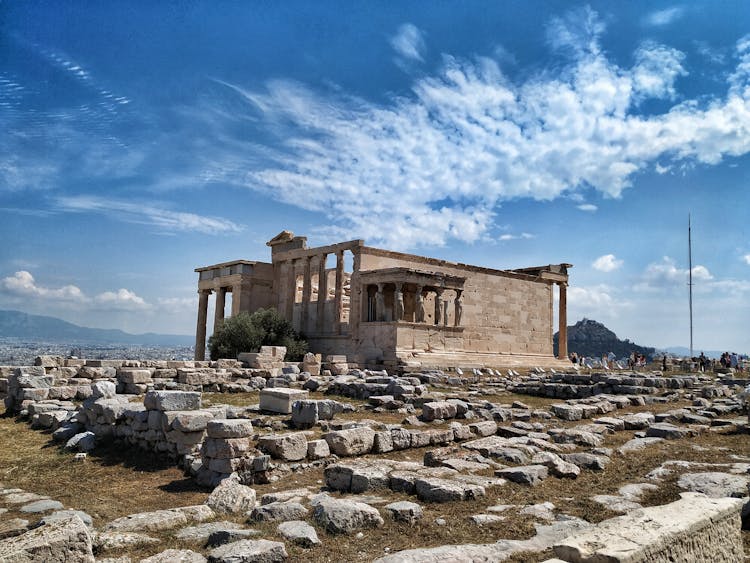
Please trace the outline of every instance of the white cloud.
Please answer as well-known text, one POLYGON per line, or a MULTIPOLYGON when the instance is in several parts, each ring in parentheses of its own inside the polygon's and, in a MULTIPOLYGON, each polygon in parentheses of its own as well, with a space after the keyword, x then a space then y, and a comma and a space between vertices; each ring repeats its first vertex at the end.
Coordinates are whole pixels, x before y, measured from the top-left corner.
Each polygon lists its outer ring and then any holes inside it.
POLYGON ((390 44, 400 57, 413 61, 423 61, 423 54, 425 49, 425 45, 422 32, 417 27, 409 23, 407 23, 400 26, 396 34, 390 40, 390 44))
POLYGON ((669 8, 652 12, 647 15, 643 20, 646 25, 658 27, 668 25, 680 18, 684 15, 685 11, 684 7, 680 6, 674 6, 669 8))
POLYGON ((134 223, 152 225, 164 231, 171 232, 181 232, 192 231, 207 234, 215 234, 234 233, 242 231, 242 226, 226 219, 203 216, 191 213, 173 211, 152 206, 90 196, 75 196, 71 197, 60 197, 57 201, 59 208, 64 211, 77 212, 93 212, 106 214, 121 220, 134 223))
MULTIPOLYGON (((649 264, 634 288, 639 291, 651 291, 686 286, 689 279, 689 272, 687 268, 679 268, 676 264, 675 260, 666 256, 659 262, 649 264)), ((692 267, 692 275, 693 283, 704 288, 721 289, 722 283, 714 281, 714 277, 706 267, 701 265, 697 265, 692 267)))
POLYGON ((74 305, 77 309, 84 310, 93 308, 110 311, 135 310, 142 310, 149 309, 150 305, 142 298, 132 291, 122 288, 116 291, 106 291, 90 298, 78 287, 74 285, 67 285, 57 288, 46 287, 39 285, 31 273, 22 269, 11 276, 0 279, 0 292, 4 293, 11 297, 27 299, 32 297, 38 306, 42 303, 47 305, 59 303, 74 305))
POLYGON ((750 253, 743 255, 742 259, 746 264, 750 265, 750 253))
POLYGON ((55 300, 78 302, 84 301, 84 296, 81 290, 75 285, 68 285, 58 288, 48 288, 37 285, 36 281, 31 273, 24 270, 16 272, 13 276, 6 277, 0 280, 0 289, 7 293, 19 296, 55 300))
POLYGON ((598 206, 588 203, 584 203, 586 204, 581 204, 577 206, 577 209, 587 212, 594 212, 598 210, 598 206))
POLYGON ((620 268, 623 264, 623 260, 616 259, 615 255, 611 254, 607 254, 599 257, 592 263, 592 267, 597 270, 604 272, 611 272, 620 268))
POLYGON ((107 309, 123 310, 146 309, 150 307, 145 300, 129 290, 122 288, 114 292, 109 290, 98 295, 94 298, 95 303, 107 309))
POLYGON ((616 288, 606 285, 584 287, 578 286, 570 286, 567 291, 568 319, 588 318, 597 320, 606 319, 617 319, 622 311, 632 308, 633 304, 628 299, 620 297, 616 288))
POLYGON ((523 232, 518 235, 516 235, 509 233, 502 234, 499 238, 500 241, 505 241, 521 239, 526 240, 535 238, 535 235, 525 232, 523 232))
MULTIPOLYGON (((724 99, 687 100, 660 114, 639 115, 638 106, 645 98, 674 98, 676 78, 684 74, 681 52, 651 42, 640 45, 632 68, 623 68, 608 60, 597 44, 603 27, 590 10, 573 18, 555 20, 549 31, 555 45, 571 48, 575 55, 570 65, 513 84, 490 58, 467 62, 446 55, 439 74, 416 79, 411 97, 399 97, 384 105, 339 95, 320 95, 298 84, 282 81, 269 82, 266 92, 241 92, 254 113, 281 131, 277 148, 265 147, 269 161, 244 167, 234 160, 218 165, 215 178, 257 190, 278 200, 326 215, 341 231, 397 248, 444 244, 449 237, 468 242, 481 239, 492 225, 498 203, 523 198, 550 200, 592 189, 607 197, 619 197, 631 184, 633 174, 655 167, 699 163, 716 164, 726 157, 750 153, 750 88, 744 65, 750 69, 750 54, 738 45, 741 62, 724 99)), ((582 210, 593 210, 590 204, 583 204, 582 210)))

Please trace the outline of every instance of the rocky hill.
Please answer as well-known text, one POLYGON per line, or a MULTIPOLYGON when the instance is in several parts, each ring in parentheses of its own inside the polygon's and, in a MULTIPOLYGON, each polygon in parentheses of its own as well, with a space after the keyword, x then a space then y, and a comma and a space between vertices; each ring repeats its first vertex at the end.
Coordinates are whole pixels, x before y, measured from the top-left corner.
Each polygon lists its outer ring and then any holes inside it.
POLYGON ((139 334, 130 334, 117 329, 102 329, 83 327, 52 317, 26 314, 22 312, 9 310, 0 310, 0 338, 12 338, 30 341, 58 342, 67 344, 88 343, 109 343, 143 345, 155 345, 159 346, 168 345, 182 346, 192 344, 195 337, 183 335, 168 335, 151 333, 139 334))
MULTIPOLYGON (((629 356, 632 351, 643 354, 650 359, 655 355, 655 348, 641 346, 627 340, 620 340, 616 334, 597 321, 585 318, 574 325, 567 327, 568 333, 568 352, 575 352, 580 356, 599 357, 612 351, 618 359, 629 356)), ((557 356, 559 333, 554 333, 554 352, 557 356)))

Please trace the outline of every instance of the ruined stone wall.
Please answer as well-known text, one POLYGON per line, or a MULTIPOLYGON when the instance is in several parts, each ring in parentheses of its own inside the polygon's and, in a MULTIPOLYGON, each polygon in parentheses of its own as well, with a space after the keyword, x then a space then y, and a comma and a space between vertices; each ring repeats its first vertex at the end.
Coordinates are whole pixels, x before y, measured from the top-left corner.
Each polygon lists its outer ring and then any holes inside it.
MULTIPOLYGON (((379 250, 365 247, 361 251, 361 271, 398 267, 403 267, 429 271, 438 271, 450 275, 466 278, 463 295, 463 307, 461 351, 491 353, 537 355, 552 355, 552 287, 546 283, 533 281, 524 277, 497 271, 379 250)), ((399 340, 399 345, 408 346, 410 337, 414 348, 423 350, 427 346, 439 349, 441 337, 430 337, 429 332, 423 330, 405 334, 399 340)), ((433 324, 434 297, 428 294, 425 304, 427 315, 426 324, 433 324)), ((361 332, 367 323, 359 323, 361 332)))

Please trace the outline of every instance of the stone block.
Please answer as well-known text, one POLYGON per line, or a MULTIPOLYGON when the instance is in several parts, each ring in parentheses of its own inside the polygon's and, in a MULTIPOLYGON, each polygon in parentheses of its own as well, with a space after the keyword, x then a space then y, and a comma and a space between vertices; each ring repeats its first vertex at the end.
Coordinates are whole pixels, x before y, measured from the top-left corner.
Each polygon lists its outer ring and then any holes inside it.
POLYGON ((440 401, 438 402, 430 402, 422 404, 422 418, 426 421, 431 421, 439 419, 454 419, 457 413, 457 404, 446 401, 440 401))
POLYGON ((311 460, 322 459, 330 456, 330 449, 327 442, 321 439, 322 440, 312 440, 307 442, 307 458, 311 460))
POLYGON ((167 411, 175 411, 198 410, 201 408, 201 394, 198 392, 154 390, 147 392, 144 398, 144 404, 146 408, 150 410, 167 411))
POLYGON ((203 443, 202 452, 205 457, 217 459, 227 459, 240 457, 251 449, 250 443, 247 438, 222 439, 212 438, 207 438, 203 443))
POLYGON ((281 459, 285 461, 298 461, 304 459, 307 455, 307 442, 306 435, 301 432, 288 434, 264 436, 259 436, 257 447, 262 451, 269 454, 276 459, 281 459))
POLYGON ((333 453, 340 456, 347 456, 362 455, 370 452, 373 449, 375 432, 369 427, 358 427, 345 430, 336 431, 328 433, 323 436, 333 453))
POLYGON ((252 436, 253 432, 253 427, 251 421, 247 419, 240 418, 238 419, 215 419, 208 421, 206 429, 208 437, 213 438, 244 438, 252 436))
POLYGON ((285 388, 267 388, 260 391, 260 410, 283 414, 292 414, 292 406, 295 401, 308 399, 310 393, 304 390, 285 388))
POLYGON ((150 370, 144 369, 130 369, 120 368, 117 373, 117 377, 120 382, 128 384, 146 384, 152 382, 152 375, 150 370))
POLYGON ((50 522, 15 537, 5 539, 0 544, 0 560, 11 562, 53 561, 81 563, 94 563, 92 539, 88 529, 81 519, 77 516, 73 516, 61 520, 50 522))

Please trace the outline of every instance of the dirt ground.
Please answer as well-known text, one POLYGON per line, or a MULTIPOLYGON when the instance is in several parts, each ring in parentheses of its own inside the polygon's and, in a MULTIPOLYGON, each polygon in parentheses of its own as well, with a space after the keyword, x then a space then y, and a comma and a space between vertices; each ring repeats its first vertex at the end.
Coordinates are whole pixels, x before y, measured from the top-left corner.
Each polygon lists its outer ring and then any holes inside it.
MULTIPOLYGON (((466 543, 490 543, 502 539, 524 539, 534 535, 534 524, 540 521, 518 513, 523 506, 549 501, 555 503, 556 511, 595 522, 618 515, 590 499, 593 494, 614 494, 623 484, 646 482, 645 475, 669 459, 711 463, 750 462, 750 436, 746 434, 706 432, 691 439, 664 441, 628 455, 614 454, 608 468, 599 472, 584 470, 576 480, 549 477, 535 488, 511 483, 487 489, 487 497, 472 501, 437 504, 422 503, 425 517, 412 526, 387 520, 381 528, 365 531, 362 536, 332 536, 318 527, 322 545, 309 550, 286 543, 290 561, 366 561, 404 549, 466 543), (518 506, 501 513, 506 518, 497 524, 478 526, 468 518, 498 504, 518 506), (446 524, 438 525, 436 519, 443 519, 446 524)), ((29 429, 27 423, 0 416, 0 480, 5 487, 14 487, 49 496, 65 505, 89 513, 97 526, 132 513, 203 503, 209 495, 167 461, 153 454, 115 446, 99 448, 84 461, 76 461, 73 454, 62 450, 51 442, 49 434, 29 429)), ((268 492, 303 487, 316 491, 324 485, 322 469, 295 472, 275 483, 254 486, 259 497, 268 492)), ((170 532, 164 532, 160 545, 99 555, 104 556, 130 555, 135 560, 171 548, 188 548, 206 553, 204 546, 175 540, 170 532)), ((649 494, 641 502, 645 505, 664 504, 680 498, 676 482, 681 472, 676 471, 659 484, 659 490, 649 494)), ((207 404, 220 402, 242 405, 257 403, 257 393, 230 395, 203 394, 207 404)), ((368 493, 365 500, 379 507, 396 500, 417 500, 413 497, 385 490, 368 493)), ((509 403, 517 399, 539 409, 555 401, 511 394, 501 394, 490 399, 494 402, 509 403)), ((421 461, 428 448, 384 454, 383 458, 421 461)), ((281 541, 275 524, 246 523, 260 532, 259 537, 281 541)), ((683 402, 629 408, 616 413, 668 410, 689 404, 683 402)), ((615 448, 634 436, 632 430, 608 435, 604 446, 615 448)), ((382 415, 368 411, 339 417, 343 419, 366 418, 393 422, 391 413, 382 415)), ((520 554, 510 561, 543 561, 549 554, 520 554)), ((746 553, 750 554, 750 531, 743 531, 746 553)), ((363 402, 331 397, 357 405, 363 402)), ((4 518, 19 516, 11 511, 4 518)), ((233 518, 238 522, 245 523, 243 518, 233 518)))

